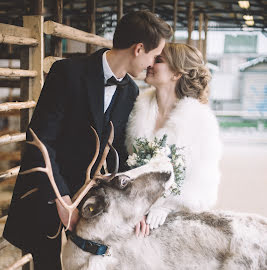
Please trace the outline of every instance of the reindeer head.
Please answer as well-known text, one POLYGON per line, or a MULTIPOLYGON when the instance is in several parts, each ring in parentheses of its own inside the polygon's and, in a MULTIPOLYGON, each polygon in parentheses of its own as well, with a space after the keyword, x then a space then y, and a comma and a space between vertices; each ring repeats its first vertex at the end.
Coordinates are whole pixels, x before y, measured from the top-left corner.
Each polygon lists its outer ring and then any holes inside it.
POLYGON ((141 217, 147 213, 152 204, 170 188, 174 180, 173 173, 173 169, 170 161, 166 158, 159 161, 154 160, 143 166, 123 173, 119 173, 109 182, 102 181, 98 186, 90 190, 81 203, 81 215, 83 219, 94 223, 100 219, 102 214, 119 217, 132 225, 141 220, 141 217))

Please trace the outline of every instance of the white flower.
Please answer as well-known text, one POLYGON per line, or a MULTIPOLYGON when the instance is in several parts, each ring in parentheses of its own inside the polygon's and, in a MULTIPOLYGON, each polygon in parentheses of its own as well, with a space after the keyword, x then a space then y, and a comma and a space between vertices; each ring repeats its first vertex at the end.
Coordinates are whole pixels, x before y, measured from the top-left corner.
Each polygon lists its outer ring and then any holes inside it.
POLYGON ((173 190, 173 189, 177 189, 178 187, 177 183, 175 181, 171 186, 170 188, 173 190))
POLYGON ((127 162, 127 165, 131 167, 131 166, 135 166, 136 164, 137 155, 138 154, 134 153, 133 154, 128 156, 128 158, 126 162, 127 162))
POLYGON ((165 159, 171 160, 168 158, 169 157, 164 154, 165 153, 160 152, 154 156, 153 157, 152 159, 157 161, 161 161, 165 159))
POLYGON ((178 167, 180 164, 183 168, 185 165, 183 160, 180 156, 176 161, 175 163, 177 167, 178 167))
POLYGON ((150 148, 154 148, 156 145, 154 141, 149 141, 148 145, 150 148))
POLYGON ((161 152, 162 153, 166 155, 167 156, 169 156, 171 154, 171 150, 170 150, 169 146, 166 146, 160 150, 161 152))

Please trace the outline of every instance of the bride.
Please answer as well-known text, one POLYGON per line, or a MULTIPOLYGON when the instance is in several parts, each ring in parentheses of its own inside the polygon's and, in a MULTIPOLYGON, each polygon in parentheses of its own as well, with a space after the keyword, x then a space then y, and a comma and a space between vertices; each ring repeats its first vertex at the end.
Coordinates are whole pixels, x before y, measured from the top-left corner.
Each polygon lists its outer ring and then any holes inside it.
POLYGON ((136 139, 141 137, 145 137, 152 140, 156 137, 161 139, 166 133, 168 145, 174 144, 178 147, 184 147, 184 151, 186 166, 186 174, 181 191, 180 195, 170 195, 166 198, 162 198, 152 206, 147 216, 136 227, 136 234, 139 235, 141 226, 141 231, 142 235, 149 235, 149 229, 154 229, 163 224, 168 214, 174 211, 188 210, 199 211, 208 210, 215 204, 217 197, 217 193, 220 176, 219 167, 219 162, 221 154, 221 142, 219 136, 219 129, 217 121, 207 103, 208 89, 208 84, 211 78, 209 70, 204 66, 201 53, 195 48, 186 44, 172 43, 167 43, 160 56, 158 55, 153 66, 148 68, 145 81, 156 88, 153 90, 144 92, 138 97, 130 116, 126 132, 126 144, 129 155, 133 153, 133 145, 136 139))

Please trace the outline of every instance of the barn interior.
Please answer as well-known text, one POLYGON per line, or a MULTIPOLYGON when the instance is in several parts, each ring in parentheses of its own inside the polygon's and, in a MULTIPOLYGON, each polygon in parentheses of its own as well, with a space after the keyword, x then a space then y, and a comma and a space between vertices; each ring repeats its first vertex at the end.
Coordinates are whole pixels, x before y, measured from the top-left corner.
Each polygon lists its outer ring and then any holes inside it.
MULTIPOLYGON (((207 55, 208 40, 209 32, 218 31, 260 33, 267 38, 267 1, 263 0, 238 1, 230 0, 213 1, 203 0, 151 0, 147 1, 113 0, 0 0, 0 6, 0 145, 0 231, 1 233, 7 216, 13 188, 20 166, 20 160, 26 137, 25 132, 43 85, 45 77, 54 61, 79 55, 89 55, 101 47, 112 48, 112 36, 118 20, 125 14, 134 10, 149 10, 159 16, 171 25, 175 33, 183 32, 187 33, 186 37, 182 40, 174 34, 172 42, 185 42, 197 47, 202 53, 206 63, 215 68, 207 55), (197 37, 193 39, 193 31, 197 37)), ((0 268, 5 269, 21 258, 20 252, 0 237, 0 268), (11 254, 8 258, 5 254, 11 254)), ((245 72, 251 66, 267 63, 266 55, 240 67, 241 71, 245 72)), ((144 73, 135 80, 142 90, 148 89, 150 86, 143 83, 144 73)), ((30 256, 24 258, 25 264, 22 269, 33 269, 30 256)), ((261 123, 266 129, 267 107, 263 111, 263 115, 261 123)), ((226 105, 216 103, 212 105, 221 107, 226 105)), ((266 76, 267 69, 265 64, 263 76, 266 76)))

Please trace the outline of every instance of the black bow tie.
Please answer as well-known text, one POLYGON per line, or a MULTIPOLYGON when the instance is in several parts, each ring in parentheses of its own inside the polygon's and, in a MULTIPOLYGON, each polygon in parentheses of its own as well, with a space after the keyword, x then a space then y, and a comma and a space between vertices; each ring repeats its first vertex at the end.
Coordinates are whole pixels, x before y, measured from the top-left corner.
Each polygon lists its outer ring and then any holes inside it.
POLYGON ((120 81, 116 80, 116 79, 113 75, 112 77, 108 79, 105 85, 106 86, 113 86, 111 85, 123 86, 127 85, 129 81, 128 76, 126 76, 120 81))

